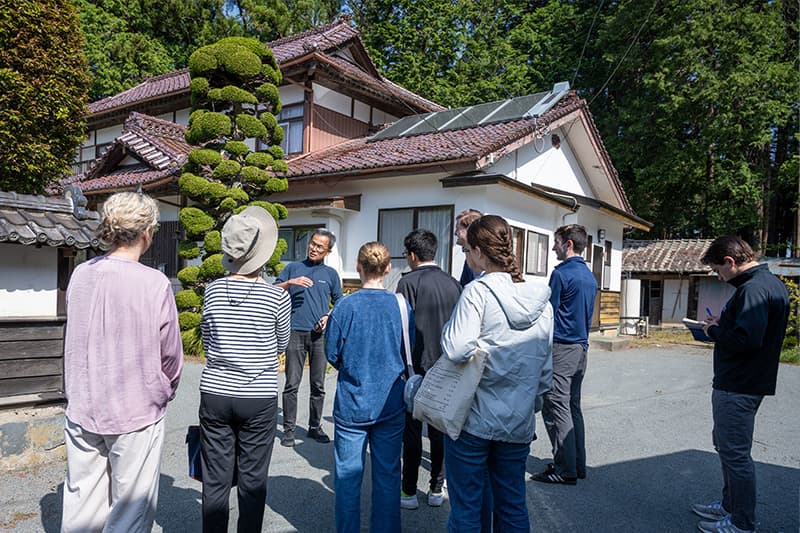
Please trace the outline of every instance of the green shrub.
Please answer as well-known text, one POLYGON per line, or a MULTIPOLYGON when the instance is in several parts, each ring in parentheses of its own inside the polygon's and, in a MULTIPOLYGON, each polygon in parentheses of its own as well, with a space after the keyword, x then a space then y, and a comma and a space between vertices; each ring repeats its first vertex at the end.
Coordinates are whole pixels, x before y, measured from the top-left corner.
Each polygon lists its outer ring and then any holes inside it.
POLYGON ((188 156, 189 162, 197 166, 207 166, 214 167, 222 161, 222 155, 217 151, 209 149, 195 149, 190 152, 188 156))
POLYGON ((243 157, 247 155, 250 151, 250 149, 246 143, 239 141, 228 141, 224 146, 224 150, 234 157, 243 157))
POLYGON ((235 200, 239 203, 244 203, 249 201, 249 195, 242 189, 237 187, 227 188, 226 193, 226 198, 230 198, 235 200))
POLYGON ((208 254, 212 254, 221 252, 221 233, 217 230, 208 232, 205 236, 204 241, 204 251, 208 254))
POLYGON ((204 46, 192 53, 189 59, 189 65, 190 75, 192 78, 199 77, 203 77, 217 68, 218 64, 217 60, 210 46, 204 46))
POLYGON ((189 330, 195 328, 200 325, 202 319, 202 315, 200 313, 188 311, 180 312, 178 316, 179 320, 179 324, 181 331, 189 330))
POLYGON ((247 50, 243 49, 230 52, 227 50, 223 53, 219 53, 218 60, 221 68, 229 73, 244 79, 253 77, 260 73, 262 65, 261 61, 258 56, 247 50))
POLYGON ((257 167, 253 166, 246 166, 242 168, 241 177, 244 181, 246 181, 258 184, 263 184, 267 182, 270 178, 270 174, 266 171, 257 167))
POLYGON ((238 162, 231 160, 222 160, 219 165, 215 167, 211 175, 212 179, 220 180, 224 180, 233 176, 236 176, 241 170, 241 166, 238 162))
POLYGON ((277 173, 284 173, 288 172, 288 164, 283 160, 275 160, 272 165, 272 170, 277 173))
POLYGON ((246 137, 263 138, 266 134, 266 129, 259 119, 251 115, 242 113, 235 116, 235 121, 236 125, 246 137))
MULTIPOLYGON (((287 179, 275 178, 270 178, 267 183, 265 189, 269 192, 274 193, 283 192, 288 189, 288 183, 287 179)), ((275 161, 276 164, 281 162, 275 161)))
POLYGON ((195 236, 199 236, 214 227, 215 221, 213 218, 198 208, 192 207, 185 207, 179 211, 179 219, 190 235, 195 236))
POLYGON ((184 354, 188 356, 199 357, 204 357, 204 354, 202 342, 202 335, 199 327, 195 327, 181 332, 181 336, 184 354))
POLYGON ((221 183, 217 182, 210 182, 207 188, 205 196, 213 200, 220 200, 226 197, 227 187, 221 183))
POLYGON ((256 39, 244 37, 225 37, 227 38, 220 39, 217 44, 222 45, 232 45, 236 47, 241 47, 254 54, 261 60, 267 59, 268 63, 271 57, 272 63, 274 63, 274 57, 269 49, 260 41, 256 39))
POLYGON ((269 213, 272 217, 277 219, 277 210, 271 202, 260 200, 255 201, 251 202, 247 205, 252 206, 260 207, 269 213))
POLYGON ((197 117, 187 130, 185 136, 188 143, 193 145, 197 145, 222 137, 227 136, 231 134, 231 121, 227 116, 221 113, 213 112, 207 112, 197 117))
MULTIPOLYGON (((196 242, 192 240, 178 242, 178 253, 181 258, 188 259, 193 259, 199 257, 201 251, 199 247, 196 242)), ((195 279, 196 282, 196 276, 195 279)))
POLYGON ((208 91, 209 87, 209 83, 207 78, 201 77, 196 77, 191 80, 190 85, 190 91, 194 94, 200 94, 204 96, 208 91))
POLYGON ((285 155, 283 149, 278 145, 274 145, 269 147, 268 152, 274 159, 279 160, 284 159, 285 155))
POLYGON ((219 205, 219 209, 224 212, 231 211, 237 207, 238 203, 232 198, 226 198, 221 201, 219 205))
POLYGON ((206 194, 209 186, 210 182, 204 178, 189 172, 183 172, 178 181, 179 187, 183 193, 192 198, 197 198, 206 194))
POLYGON ((246 156, 245 162, 247 165, 251 165, 263 169, 270 167, 274 159, 270 154, 263 152, 252 152, 246 156))
POLYGON ((204 260, 201 266, 200 265, 199 279, 206 280, 210 280, 215 279, 223 275, 227 272, 222 263, 222 254, 213 254, 204 260))
POLYGON ((279 92, 277 86, 272 83, 265 83, 256 88, 256 95, 259 101, 270 106, 270 111, 274 114, 279 114, 281 110, 281 105, 279 92))
POLYGON ((270 259, 267 263, 268 266, 273 267, 280 263, 280 259, 286 252, 288 248, 287 242, 281 237, 276 244, 276 247, 270 259))
POLYGON ((202 306, 202 297, 193 290, 191 289, 185 289, 180 291, 175 295, 176 305, 179 310, 188 310, 198 308, 202 306))
POLYGON ((280 126, 276 126, 270 134, 268 141, 274 145, 280 145, 284 138, 284 129, 280 126))
POLYGON ((278 212, 278 217, 276 217, 280 220, 286 219, 288 216, 288 209, 282 204, 276 202, 272 204, 274 205, 278 212))
POLYGON ((280 71, 270 65, 265 63, 262 67, 261 73, 267 80, 276 86, 280 85, 282 82, 282 75, 280 71))
MULTIPOLYGON (((178 271, 177 276, 182 285, 186 287, 193 284, 197 282, 199 271, 200 270, 198 266, 188 266, 178 271)), ((197 250, 199 256, 199 247, 197 250)))

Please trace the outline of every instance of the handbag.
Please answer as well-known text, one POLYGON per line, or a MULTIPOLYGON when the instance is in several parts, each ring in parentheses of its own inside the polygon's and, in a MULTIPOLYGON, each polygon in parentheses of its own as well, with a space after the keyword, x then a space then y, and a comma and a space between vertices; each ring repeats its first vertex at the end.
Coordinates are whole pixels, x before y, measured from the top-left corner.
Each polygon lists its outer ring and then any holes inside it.
POLYGON ((414 372, 410 343, 408 332, 409 324, 409 319, 407 311, 406 301, 402 294, 395 293, 398 304, 400 310, 402 327, 402 336, 404 348, 405 359, 408 375, 404 388, 404 401, 407 413, 412 413, 413 409, 414 399, 420 386, 422 381, 422 377, 414 372))
MULTIPOLYGON (((462 363, 452 362, 444 353, 425 374, 414 399, 412 415, 415 419, 425 422, 457 441, 470 410, 488 358, 488 352, 477 347, 469 359, 462 363)), ((497 297, 486 282, 477 279, 477 283, 484 284, 493 296, 497 297)))
POLYGON ((200 429, 199 425, 190 425, 187 431, 186 440, 188 456, 188 465, 189 477, 198 481, 202 482, 203 480, 202 474, 200 429))
MULTIPOLYGON (((186 439, 188 458, 188 469, 189 477, 198 481, 203 482, 202 458, 201 447, 201 433, 199 425, 189 425, 187 431, 186 439)), ((232 486, 236 486, 238 482, 238 460, 234 464, 234 469, 232 481, 232 486)))
POLYGON ((428 424, 447 435, 454 440, 458 439, 471 407, 488 358, 488 352, 478 347, 466 362, 456 363, 442 355, 432 367, 425 373, 413 402, 413 417, 428 424))

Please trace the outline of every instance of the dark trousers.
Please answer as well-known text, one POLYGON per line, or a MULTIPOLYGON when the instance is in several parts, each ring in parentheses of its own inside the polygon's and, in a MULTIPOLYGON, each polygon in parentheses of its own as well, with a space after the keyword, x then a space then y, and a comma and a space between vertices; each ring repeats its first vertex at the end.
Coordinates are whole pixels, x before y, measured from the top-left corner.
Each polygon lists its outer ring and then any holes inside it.
POLYGON ((229 499, 235 464, 238 468, 238 495, 239 515, 237 532, 261 532, 266 498, 268 473, 276 429, 277 409, 277 398, 236 398, 205 393, 201 393, 199 413, 200 418, 203 479, 202 515, 203 531, 208 533, 228 531, 229 511, 229 499))
POLYGON ((324 342, 322 333, 292 330, 285 360, 285 387, 282 395, 283 407, 283 432, 294 431, 297 417, 297 393, 302 377, 307 355, 309 360, 310 401, 309 428, 316 428, 320 426, 325 394, 324 387, 325 372, 327 367, 327 362, 324 351, 324 342))
MULTIPOLYGON (((405 427, 403 435, 402 489, 407 494, 412 495, 416 494, 419 470, 422 457, 422 422, 414 419, 410 414, 406 413, 405 418, 405 427)), ((430 490, 437 493, 441 492, 444 480, 444 438, 442 433, 428 425, 428 435, 431 451, 430 455, 431 471, 430 490)))
POLYGON ((723 480, 723 495, 722 502, 724 509, 731 513, 731 521, 737 527, 744 530, 755 530, 756 480, 755 467, 751 455, 755 416, 764 396, 726 392, 714 389, 712 393, 713 430, 712 434, 713 442, 721 461, 723 480))
POLYGON ((555 472, 564 477, 584 477, 586 472, 585 436, 584 421, 580 403, 582 385, 587 365, 587 351, 581 344, 571 344, 553 343, 553 374, 551 390, 545 393, 542 416, 553 450, 555 472))

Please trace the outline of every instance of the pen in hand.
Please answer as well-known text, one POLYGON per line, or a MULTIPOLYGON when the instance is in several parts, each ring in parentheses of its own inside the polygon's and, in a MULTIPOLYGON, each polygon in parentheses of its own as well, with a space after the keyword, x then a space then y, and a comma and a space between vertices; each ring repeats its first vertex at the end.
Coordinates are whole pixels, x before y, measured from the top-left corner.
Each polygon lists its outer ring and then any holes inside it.
POLYGON ((708 317, 713 317, 713 315, 711 309, 708 307, 706 307, 705 310, 707 314, 708 317))

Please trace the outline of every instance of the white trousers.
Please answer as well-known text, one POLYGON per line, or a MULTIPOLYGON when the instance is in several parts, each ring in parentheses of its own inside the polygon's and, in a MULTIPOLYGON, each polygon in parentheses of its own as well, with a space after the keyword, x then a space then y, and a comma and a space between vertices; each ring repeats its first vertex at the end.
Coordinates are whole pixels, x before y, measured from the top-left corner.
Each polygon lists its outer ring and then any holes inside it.
POLYGON ((118 435, 103 435, 92 433, 66 418, 65 435, 67 454, 67 473, 63 494, 62 533, 117 532, 150 532, 154 522, 157 505, 161 454, 164 441, 164 418, 154 424, 134 432, 118 435))

